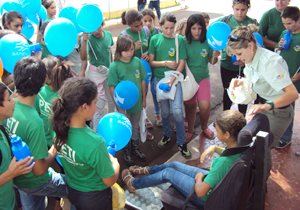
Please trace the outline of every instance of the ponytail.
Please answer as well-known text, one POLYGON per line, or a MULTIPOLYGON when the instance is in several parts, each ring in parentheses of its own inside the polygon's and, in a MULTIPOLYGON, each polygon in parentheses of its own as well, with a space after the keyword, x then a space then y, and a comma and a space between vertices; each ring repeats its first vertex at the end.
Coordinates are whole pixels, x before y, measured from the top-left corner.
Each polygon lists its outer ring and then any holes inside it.
POLYGON ((54 67, 50 77, 51 84, 52 90, 56 92, 60 89, 62 85, 65 80, 72 77, 71 73, 70 72, 70 67, 72 64, 72 62, 68 61, 66 62, 62 62, 54 67))

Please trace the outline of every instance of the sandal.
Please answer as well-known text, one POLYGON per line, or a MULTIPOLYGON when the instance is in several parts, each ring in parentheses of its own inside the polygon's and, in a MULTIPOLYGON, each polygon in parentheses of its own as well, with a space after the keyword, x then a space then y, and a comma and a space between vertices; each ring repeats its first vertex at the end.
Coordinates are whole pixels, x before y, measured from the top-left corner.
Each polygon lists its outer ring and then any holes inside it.
MULTIPOLYGON (((185 131, 188 131, 188 123, 186 121, 184 124, 185 127, 185 131)), ((176 125, 174 125, 173 130, 175 133, 176 131, 176 125)))
POLYGON ((153 126, 152 122, 148 119, 148 116, 146 119, 146 124, 147 128, 152 128, 153 126))
POLYGON ((132 193, 136 192, 136 190, 133 186, 133 182, 134 178, 131 173, 128 169, 126 169, 122 171, 122 179, 127 186, 128 187, 128 191, 132 193))
POLYGON ((189 142, 192 138, 193 134, 188 132, 186 132, 186 142, 189 142))
POLYGON ((152 134, 149 132, 147 132, 147 134, 146 139, 149 140, 154 140, 154 138, 153 134, 152 134))
POLYGON ((206 134, 207 137, 212 140, 215 138, 214 132, 213 132, 208 128, 202 131, 204 132, 202 133, 206 134))
POLYGON ((129 171, 134 174, 139 175, 150 175, 149 171, 149 167, 148 166, 144 167, 138 166, 137 165, 129 167, 129 171))
POLYGON ((162 127, 163 125, 161 115, 155 115, 155 120, 157 128, 158 127, 162 127))

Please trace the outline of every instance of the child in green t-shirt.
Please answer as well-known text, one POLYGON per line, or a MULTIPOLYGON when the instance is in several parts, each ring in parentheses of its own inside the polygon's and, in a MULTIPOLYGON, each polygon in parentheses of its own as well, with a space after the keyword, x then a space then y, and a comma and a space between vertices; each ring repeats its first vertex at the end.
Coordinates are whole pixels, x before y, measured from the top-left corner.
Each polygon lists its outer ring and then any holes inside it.
POLYGON ((49 148, 52 146, 55 135, 52 126, 50 118, 52 101, 54 98, 58 97, 58 91, 62 85, 63 82, 68 78, 72 77, 70 70, 70 66, 72 65, 69 61, 67 62, 63 61, 61 62, 55 57, 51 55, 43 59, 43 61, 46 67, 46 76, 47 78, 46 83, 38 94, 35 101, 34 106, 37 111, 40 115, 43 121, 45 133, 47 144, 49 148))
MULTIPOLYGON (((0 209, 8 209, 10 210, 15 209, 16 205, 15 198, 15 193, 13 187, 13 178, 31 172, 32 168, 34 167, 35 163, 28 167, 27 167, 32 161, 35 157, 28 157, 22 160, 17 162, 15 157, 12 158, 10 145, 9 140, 10 142, 10 135, 5 126, 0 125, 0 198, 1 196, 0 203, 0 209)), ((0 83, 0 124, 8 118, 12 117, 13 115, 16 101, 11 97, 7 88, 3 83, 0 83)))
MULTIPOLYGON (((108 83, 110 87, 110 93, 114 99, 114 91, 117 84, 125 80, 131 81, 136 85, 139 91, 139 97, 137 103, 130 109, 124 110, 117 106, 119 112, 127 116, 130 121, 132 125, 131 149, 131 153, 137 157, 141 161, 145 161, 146 159, 145 155, 139 150, 139 124, 141 112, 143 108, 146 108, 146 87, 145 83, 146 73, 143 65, 139 58, 135 57, 135 44, 133 39, 130 35, 126 34, 118 37, 114 61, 111 65, 109 70, 108 83)), ((123 158, 126 164, 130 166, 134 164, 134 163, 129 153, 129 142, 122 150, 123 154, 123 158)))
MULTIPOLYGON (((283 24, 286 29, 281 33, 279 40, 280 40, 276 47, 279 48, 276 50, 281 50, 280 54, 284 59, 287 63, 291 79, 298 91, 299 94, 300 92, 300 36, 300 12, 298 7, 289 6, 284 9, 283 10, 281 15, 283 24), (281 49, 282 45, 286 43, 282 37, 283 37, 289 29, 290 33, 291 31, 290 37, 291 35, 291 40, 288 49, 286 50, 281 49)), ((290 125, 285 132, 281 138, 279 144, 276 148, 284 148, 290 144, 292 139, 293 129, 293 119, 290 125)), ((295 101, 291 104, 295 107, 295 101)))
MULTIPOLYGON (((176 49, 174 29, 176 22, 176 17, 172 13, 168 12, 163 14, 161 18, 159 23, 162 29, 162 33, 155 35, 151 38, 149 49, 149 63, 152 68, 154 68, 153 74, 154 76, 154 88, 160 80, 164 78, 164 72, 169 71, 177 71, 181 73, 185 67, 186 51, 182 35, 178 35, 178 47, 179 53, 176 49), (176 61, 176 54, 178 54, 178 61, 176 61)), ((177 82, 175 95, 174 100, 162 100, 159 102, 161 106, 161 113, 163 125, 163 136, 161 140, 157 145, 161 148, 165 147, 167 143, 171 140, 171 135, 172 133, 170 119, 170 103, 172 108, 176 129, 176 135, 177 143, 178 147, 182 154, 186 158, 190 158, 191 154, 187 147, 186 140, 184 122, 182 100, 182 91, 181 84, 177 82)), ((167 83, 171 88, 176 79, 175 75, 167 83)))
POLYGON ((214 51, 208 44, 206 37, 206 26, 205 21, 203 16, 199 14, 193 14, 187 19, 186 35, 184 38, 187 55, 187 64, 196 81, 199 85, 199 88, 195 95, 189 100, 184 102, 185 106, 186 118, 188 121, 188 130, 186 136, 187 141, 191 140, 194 130, 194 124, 196 117, 196 108, 199 107, 199 113, 201 125, 204 134, 210 139, 214 139, 214 133, 208 127, 208 122, 210 114, 211 86, 208 63, 214 64, 218 61, 219 51, 214 51))
POLYGON ((66 79, 58 93, 59 98, 55 99, 52 104, 52 108, 53 112, 52 121, 53 128, 56 134, 55 140, 55 146, 59 151, 58 155, 64 168, 67 179, 68 198, 77 209, 104 209, 112 209, 112 191, 110 187, 116 182, 119 176, 119 165, 118 160, 110 155, 107 150, 105 141, 102 137, 87 126, 86 121, 92 118, 95 113, 97 97, 97 88, 94 82, 86 78, 78 77, 66 79))
POLYGON ((14 70, 14 80, 18 94, 16 98, 15 110, 12 118, 5 120, 2 124, 7 126, 11 133, 21 137, 24 142, 26 142, 35 160, 35 166, 30 173, 14 178, 14 183, 19 189, 22 205, 24 209, 29 209, 30 206, 34 209, 45 209, 45 196, 52 197, 59 197, 66 198, 66 177, 62 174, 56 173, 50 166, 53 162, 57 154, 57 151, 53 145, 48 151, 45 137, 43 121, 39 116, 34 106, 35 99, 41 88, 46 83, 46 71, 45 64, 40 60, 32 56, 28 56, 17 61, 14 70))

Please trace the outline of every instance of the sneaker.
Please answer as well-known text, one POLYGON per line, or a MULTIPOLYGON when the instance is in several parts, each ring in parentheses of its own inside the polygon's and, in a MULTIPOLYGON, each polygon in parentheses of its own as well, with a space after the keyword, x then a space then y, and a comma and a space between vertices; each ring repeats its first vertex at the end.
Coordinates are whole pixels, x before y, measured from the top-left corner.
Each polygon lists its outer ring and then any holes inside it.
POLYGON ((172 139, 170 137, 164 136, 163 137, 160 141, 159 140, 158 147, 162 148, 166 146, 165 145, 172 139))
POLYGON ((286 147, 291 144, 291 140, 290 142, 285 142, 279 141, 279 146, 276 146, 276 149, 282 149, 286 147))
POLYGON ((182 144, 184 145, 178 145, 178 148, 181 152, 183 157, 187 158, 191 158, 191 153, 190 152, 187 148, 187 144, 182 144))

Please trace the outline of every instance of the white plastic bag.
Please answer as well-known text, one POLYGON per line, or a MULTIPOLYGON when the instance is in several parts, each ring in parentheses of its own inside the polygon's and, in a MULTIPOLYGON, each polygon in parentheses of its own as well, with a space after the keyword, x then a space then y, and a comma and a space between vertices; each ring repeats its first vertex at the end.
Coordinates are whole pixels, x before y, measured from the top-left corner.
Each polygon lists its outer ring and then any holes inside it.
POLYGON ((143 110, 141 112, 139 125, 140 129, 140 137, 142 142, 144 143, 146 141, 147 133, 147 127, 146 122, 147 114, 146 116, 146 111, 143 107, 143 110))
POLYGON ((157 101, 159 101, 169 99, 174 100, 176 91, 176 86, 178 82, 182 82, 183 81, 183 77, 182 73, 181 73, 177 71, 166 71, 165 73, 164 71, 165 77, 158 82, 156 86, 156 93, 157 101), (165 92, 159 88, 159 86, 161 83, 165 83, 169 81, 174 75, 176 78, 176 79, 173 84, 170 91, 169 92, 165 92), (179 73, 179 77, 178 75, 179 73))

